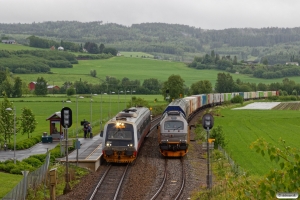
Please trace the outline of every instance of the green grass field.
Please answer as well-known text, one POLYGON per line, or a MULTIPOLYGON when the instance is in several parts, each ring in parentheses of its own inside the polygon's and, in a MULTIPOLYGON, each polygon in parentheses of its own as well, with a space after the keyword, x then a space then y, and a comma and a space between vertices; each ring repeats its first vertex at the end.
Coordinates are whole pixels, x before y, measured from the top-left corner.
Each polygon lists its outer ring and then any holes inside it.
MULTIPOLYGON (((185 84, 188 86, 200 80, 209 80, 212 84, 214 86, 216 82, 218 73, 222 73, 225 71, 213 70, 199 70, 188 68, 185 63, 148 59, 142 59, 140 55, 149 55, 137 52, 123 52, 124 56, 103 60, 80 60, 78 64, 72 66, 74 67, 69 69, 53 68, 50 70, 55 74, 15 74, 15 76, 19 76, 26 84, 32 81, 36 81, 38 77, 43 77, 50 84, 61 86, 67 81, 73 82, 77 80, 86 81, 93 84, 102 83, 106 76, 112 76, 121 80, 122 78, 126 77, 132 80, 140 80, 142 85, 144 79, 155 78, 161 81, 167 81, 168 77, 172 75, 172 74, 179 75, 185 80, 185 84), (97 77, 90 77, 90 71, 95 69, 97 73, 97 77), (136 56, 130 57, 131 54, 136 56)), ((283 78, 275 79, 260 79, 240 74, 231 74, 234 80, 238 79, 238 78, 244 82, 257 83, 263 83, 267 84, 275 82, 282 82, 283 78)), ((30 47, 15 45, 0 44, 0 49, 14 50, 27 49, 36 49, 30 47)), ((300 81, 300 77, 289 77, 290 80, 294 80, 296 83, 300 81)))
POLYGON ((228 143, 226 150, 231 156, 235 162, 245 170, 253 174, 264 175, 273 168, 278 166, 275 163, 270 161, 268 155, 263 156, 255 152, 255 150, 250 149, 250 144, 259 138, 263 138, 267 141, 279 147, 280 146, 279 139, 281 138, 285 140, 287 145, 293 147, 299 147, 300 136, 298 133, 300 126, 299 122, 300 118, 299 112, 290 110, 233 110, 229 108, 221 109, 221 116, 217 117, 214 117, 215 121, 215 126, 221 125, 225 134, 225 137, 228 143))
MULTIPOLYGON (((200 80, 209 80, 212 84, 214 86, 216 82, 218 73, 222 73, 225 71, 215 70, 199 70, 188 68, 184 63, 164 61, 159 60, 122 57, 116 57, 106 60, 82 60, 71 69, 52 68, 51 71, 55 74, 15 74, 27 83, 32 81, 36 81, 38 77, 42 77, 51 84, 62 86, 64 82, 69 81, 73 82, 76 81, 86 81, 93 84, 98 84, 103 82, 107 76, 113 76, 120 80, 126 77, 132 80, 140 80, 142 85, 144 79, 155 78, 163 82, 167 80, 171 75, 180 75, 185 82, 185 85, 189 86, 194 83, 200 80), (90 77, 90 71, 95 69, 97 73, 97 77, 90 77)), ((282 79, 259 79, 240 74, 231 74, 234 80, 238 79, 238 78, 244 82, 257 83, 263 82, 267 84, 275 82, 282 82, 282 79)), ((289 79, 300 83, 300 77, 290 77, 289 79)))
POLYGON ((1 199, 9 192, 22 180, 23 176, 21 175, 9 174, 1 172, 0 173, 0 199, 1 199))
MULTIPOLYGON (((13 104, 16 108, 16 114, 18 118, 21 114, 21 109, 25 107, 30 108, 35 116, 38 123, 36 129, 32 135, 33 136, 42 135, 43 132, 50 132, 50 121, 46 120, 49 117, 56 112, 61 111, 62 107, 69 107, 72 109, 73 123, 71 128, 70 126, 69 132, 71 137, 76 135, 76 127, 81 131, 80 121, 83 121, 85 119, 94 123, 94 134, 99 133, 100 129, 99 123, 101 118, 104 122, 112 117, 118 112, 124 109, 126 105, 130 103, 131 96, 130 94, 124 95, 126 94, 120 95, 115 94, 113 95, 92 95, 92 99, 90 95, 83 96, 85 98, 76 98, 75 96, 68 98, 65 96, 61 96, 57 95, 53 96, 49 95, 48 97, 32 97, 12 98, 8 98, 13 104), (69 99, 70 103, 65 102, 69 99), (77 107, 78 109, 78 116, 77 113, 77 107)), ((161 95, 131 95, 146 100, 149 104, 149 106, 161 105, 166 103, 161 95), (158 101, 154 102, 155 98, 158 101)), ((23 140, 27 138, 27 135, 17 134, 17 141, 23 140)), ((82 130, 79 135, 83 137, 82 130)))

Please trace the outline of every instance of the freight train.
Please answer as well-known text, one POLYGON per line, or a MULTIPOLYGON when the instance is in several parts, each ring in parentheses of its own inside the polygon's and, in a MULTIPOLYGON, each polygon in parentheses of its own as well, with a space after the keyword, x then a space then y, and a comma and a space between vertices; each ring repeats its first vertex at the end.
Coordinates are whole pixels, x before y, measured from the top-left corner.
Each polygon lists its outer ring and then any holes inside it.
POLYGON ((149 133, 151 126, 151 114, 149 109, 145 107, 131 107, 133 108, 126 109, 120 112, 106 123, 103 132, 99 135, 103 137, 103 144, 104 146, 102 151, 103 157, 107 162, 112 163, 130 163, 134 161, 137 157, 140 148, 146 135, 149 133))
POLYGON ((160 153, 165 157, 182 157, 186 155, 188 151, 188 147, 190 142, 190 131, 191 127, 188 126, 188 122, 195 112, 205 108, 221 104, 227 101, 229 101, 233 98, 238 95, 242 97, 245 101, 253 99, 267 98, 273 96, 277 96, 279 95, 278 91, 258 91, 254 92, 245 92, 223 93, 217 93, 203 94, 195 95, 172 101, 165 109, 162 115, 161 120, 158 126, 158 138, 160 153))

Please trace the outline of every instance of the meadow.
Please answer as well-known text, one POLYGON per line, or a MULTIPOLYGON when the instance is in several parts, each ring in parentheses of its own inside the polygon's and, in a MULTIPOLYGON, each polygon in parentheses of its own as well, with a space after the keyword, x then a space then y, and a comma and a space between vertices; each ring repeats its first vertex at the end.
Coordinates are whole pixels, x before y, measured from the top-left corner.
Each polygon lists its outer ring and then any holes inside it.
POLYGON ((19 175, 11 174, 0 172, 0 199, 9 192, 23 179, 23 175, 19 175))
POLYGON ((227 143, 226 150, 237 164, 244 170, 256 175, 263 175, 270 171, 273 168, 278 168, 275 162, 271 162, 268 155, 263 156, 250 148, 251 143, 255 141, 259 138, 263 138, 267 141, 278 147, 282 147, 282 145, 279 141, 281 137, 285 141, 287 146, 295 147, 299 148, 300 135, 297 133, 300 128, 299 122, 300 118, 299 112, 291 110, 233 110, 230 107, 220 110, 220 116, 215 116, 215 126, 222 126, 227 143))
MULTIPOLYGON (((192 84, 200 80, 209 80, 212 84, 214 86, 216 82, 218 73, 224 73, 224 71, 216 70, 199 70, 188 68, 186 64, 181 62, 175 62, 151 59, 145 58, 141 58, 141 55, 149 55, 147 54, 128 52, 121 52, 123 56, 102 60, 80 60, 78 64, 73 65, 73 68, 64 69, 60 68, 52 68, 51 71, 54 74, 14 74, 15 76, 19 76, 25 83, 29 83, 32 81, 36 81, 38 77, 42 77, 49 83, 47 84, 62 86, 67 81, 73 82, 76 81, 87 81, 88 83, 97 84, 101 83, 105 80, 106 76, 113 76, 120 80, 126 77, 132 80, 140 80, 142 85, 144 79, 155 78, 162 82, 167 81, 168 77, 172 75, 180 75, 185 82, 185 85, 189 87, 192 84), (96 70, 97 76, 95 77, 90 76, 90 70, 96 70)), ((239 79, 244 82, 256 83, 263 83, 268 84, 276 82, 282 82, 283 79, 262 79, 254 78, 250 76, 241 74, 231 74, 234 80, 239 79)), ((34 48, 17 45, 10 45, 0 44, 0 50, 4 49, 9 50, 32 49, 36 49, 34 48)), ((294 80, 296 83, 300 81, 300 77, 289 77, 290 80, 294 80)))
MULTIPOLYGON (((36 129, 32 134, 32 136, 42 136, 43 131, 49 134, 50 130, 50 121, 46 120, 48 118, 56 112, 60 112, 63 107, 69 107, 72 111, 72 125, 69 129, 70 137, 75 137, 78 130, 79 134, 79 137, 83 137, 82 127, 79 123, 85 119, 93 124, 93 133, 96 134, 100 132, 100 121, 102 120, 103 124, 118 112, 124 109, 127 105, 131 103, 131 96, 143 99, 148 102, 149 106, 163 105, 166 104, 162 95, 134 95, 126 94, 120 95, 116 94, 108 95, 84 95, 79 98, 75 96, 70 97, 58 95, 49 95, 46 97, 35 97, 9 98, 16 110, 16 116, 19 118, 22 112, 22 108, 26 107, 31 109, 38 123, 36 129)), ((27 135, 23 135, 18 132, 16 139, 17 141, 21 141, 27 138, 27 135)))

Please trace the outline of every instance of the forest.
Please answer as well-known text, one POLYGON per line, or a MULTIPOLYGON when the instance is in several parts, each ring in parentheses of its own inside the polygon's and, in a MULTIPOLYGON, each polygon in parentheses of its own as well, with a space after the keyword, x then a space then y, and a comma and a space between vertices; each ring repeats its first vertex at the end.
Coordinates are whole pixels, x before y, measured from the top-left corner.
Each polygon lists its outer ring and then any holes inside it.
POLYGON ((68 21, 59 21, 53 22, 49 21, 40 23, 22 24, 18 23, 12 24, 0 24, 0 32, 1 38, 14 39, 21 44, 29 44, 28 37, 33 36, 56 40, 57 42, 64 41, 73 42, 79 45, 86 42, 95 43, 99 45, 102 43, 109 47, 115 48, 119 51, 138 51, 150 53, 156 56, 167 58, 167 57, 181 61, 191 62, 195 55, 204 55, 212 50, 221 55, 237 56, 237 60, 254 60, 259 62, 263 59, 267 59, 269 64, 283 64, 291 61, 291 56, 298 57, 300 50, 300 28, 290 28, 268 27, 258 29, 256 28, 232 28, 221 30, 207 30, 190 26, 177 24, 155 23, 148 23, 134 24, 131 26, 125 26, 113 23, 104 23, 101 21, 88 22, 68 21))

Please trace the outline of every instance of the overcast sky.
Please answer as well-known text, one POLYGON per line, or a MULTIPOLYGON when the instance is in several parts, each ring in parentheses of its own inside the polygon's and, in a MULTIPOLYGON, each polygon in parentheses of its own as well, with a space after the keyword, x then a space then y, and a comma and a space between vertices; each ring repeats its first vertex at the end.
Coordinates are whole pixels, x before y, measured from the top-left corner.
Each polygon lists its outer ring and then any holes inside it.
POLYGON ((300 0, 147 0, 149 1, 141 0, 0 0, 0 23, 26 23, 50 21, 78 21, 83 22, 96 21, 111 22, 128 26, 135 24, 150 22, 159 22, 173 24, 182 24, 204 29, 244 28, 249 27, 253 28, 274 27, 291 28, 300 26, 300 0))

